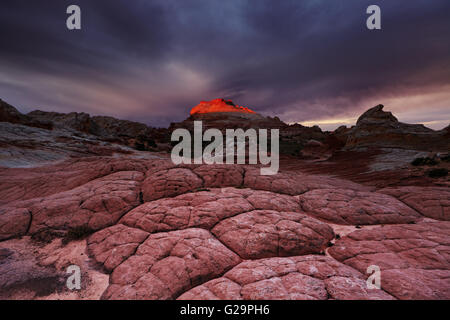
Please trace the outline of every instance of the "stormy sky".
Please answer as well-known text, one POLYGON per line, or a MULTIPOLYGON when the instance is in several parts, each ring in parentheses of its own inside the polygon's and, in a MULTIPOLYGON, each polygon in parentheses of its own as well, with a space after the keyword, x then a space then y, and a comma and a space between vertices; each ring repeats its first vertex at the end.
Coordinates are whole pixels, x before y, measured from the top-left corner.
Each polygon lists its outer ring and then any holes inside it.
POLYGON ((106 115, 143 122, 159 128, 186 118, 190 109, 201 101, 222 97, 266 115, 276 115, 286 122, 298 122, 308 125, 318 124, 325 129, 332 129, 341 124, 352 124, 363 111, 381 102, 403 122, 422 123, 438 130, 450 123, 450 0, 369 1, 363 0, 281 0, 132 0, 38 0, 0 0, 0 98, 15 106, 23 113, 36 109, 63 112, 86 112, 92 115, 106 115), (82 30, 71 31, 66 28, 66 8, 71 4, 79 4, 82 14, 82 30), (366 27, 366 9, 371 3, 381 7, 382 30, 369 31, 366 27))

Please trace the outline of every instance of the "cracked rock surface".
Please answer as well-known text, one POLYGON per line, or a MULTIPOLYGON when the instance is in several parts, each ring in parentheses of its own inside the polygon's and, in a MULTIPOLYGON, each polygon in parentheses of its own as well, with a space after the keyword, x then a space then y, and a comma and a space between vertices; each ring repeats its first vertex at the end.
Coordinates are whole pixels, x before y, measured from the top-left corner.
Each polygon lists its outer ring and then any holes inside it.
POLYGON ((329 254, 337 260, 362 272, 366 272, 367 268, 372 265, 377 265, 382 270, 381 277, 381 285, 383 289, 399 299, 449 299, 450 295, 450 222, 424 222, 414 225, 396 225, 366 230, 358 230, 337 241, 335 245, 329 249, 329 254))
POLYGON ((184 291, 196 285, 218 276, 241 261, 239 257, 212 236, 207 230, 193 228, 184 230, 153 234, 139 247, 135 254, 117 267, 111 275, 110 285, 104 294, 104 298, 115 299, 171 299, 175 298, 184 291))
POLYGON ((450 221, 450 189, 442 187, 423 187, 405 186, 407 187, 385 188, 379 191, 397 198, 427 217, 439 220, 443 220, 450 221))
POLYGON ((0 168, 0 297, 19 297, 24 288, 30 293, 25 297, 75 297, 64 292, 65 268, 71 264, 79 264, 89 280, 82 285, 90 295, 74 298, 136 299, 450 299, 450 232, 448 188, 442 187, 388 187, 380 190, 335 177, 282 170, 276 175, 261 177, 259 167, 234 165, 173 165, 170 159, 111 157, 72 159, 36 168, 0 168), (381 274, 381 289, 368 289, 366 281, 368 277, 367 268, 372 265, 380 266, 381 274), (52 282, 39 291, 42 281, 52 282))
POLYGON ((324 250, 328 242, 334 238, 333 230, 326 224, 309 217, 304 214, 296 212, 281 212, 269 210, 257 210, 241 214, 225 220, 221 222, 213 228, 212 233, 220 240, 236 252, 244 259, 250 259, 281 256, 292 256, 313 253, 319 253, 324 250))
POLYGON ((222 277, 205 283, 192 289, 181 295, 178 299, 197 300, 223 299, 238 300, 283 299, 298 300, 353 299, 394 299, 390 295, 380 290, 367 290, 363 275, 354 269, 341 264, 329 257, 323 256, 305 255, 307 256, 295 256, 287 258, 270 258, 243 262, 228 272, 222 277))
POLYGON ((7 214, 0 216, 0 227, 5 237, 16 235, 22 235, 25 226, 29 224, 28 233, 33 234, 48 230, 69 230, 75 228, 83 227, 87 229, 96 230, 112 225, 124 214, 139 204, 139 184, 143 177, 142 172, 132 171, 121 171, 89 182, 73 189, 48 196, 22 201, 14 202, 0 209, 7 214), (26 218, 28 212, 31 217, 26 218))
POLYGON ((220 221, 226 218, 242 213, 254 210, 261 209, 285 211, 300 211, 298 202, 295 198, 285 195, 281 195, 265 191, 247 189, 225 188, 220 189, 213 189, 180 195, 172 198, 166 198, 148 202, 145 203, 132 210, 121 219, 121 223, 133 227, 137 227, 148 232, 167 231, 187 228, 190 227, 201 227, 207 229, 211 228, 220 221))
POLYGON ((299 198, 302 208, 306 211, 313 213, 315 217, 334 223, 356 225, 388 224, 401 223, 411 223, 419 220, 421 216, 412 209, 400 201, 388 195, 374 192, 364 192, 345 189, 318 189, 302 194, 299 198))

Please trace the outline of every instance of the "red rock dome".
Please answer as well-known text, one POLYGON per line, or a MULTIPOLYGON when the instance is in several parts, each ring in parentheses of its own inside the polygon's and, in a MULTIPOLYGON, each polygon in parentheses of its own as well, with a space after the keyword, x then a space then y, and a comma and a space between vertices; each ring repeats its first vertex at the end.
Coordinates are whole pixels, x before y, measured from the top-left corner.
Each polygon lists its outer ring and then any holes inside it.
POLYGON ((214 99, 210 101, 202 101, 196 106, 191 109, 190 113, 191 115, 198 114, 208 113, 221 112, 227 112, 250 113, 256 113, 248 108, 236 105, 230 100, 218 99, 214 99))

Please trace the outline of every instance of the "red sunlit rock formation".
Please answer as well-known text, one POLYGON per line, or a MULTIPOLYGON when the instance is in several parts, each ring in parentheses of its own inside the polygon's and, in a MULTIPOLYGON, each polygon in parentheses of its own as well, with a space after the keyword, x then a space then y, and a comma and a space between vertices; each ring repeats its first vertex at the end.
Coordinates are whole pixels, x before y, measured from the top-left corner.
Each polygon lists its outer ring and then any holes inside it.
POLYGON ((256 113, 248 108, 236 105, 230 100, 220 99, 214 99, 210 101, 202 101, 196 106, 191 109, 190 115, 207 113, 220 112, 227 112, 250 113, 256 113))

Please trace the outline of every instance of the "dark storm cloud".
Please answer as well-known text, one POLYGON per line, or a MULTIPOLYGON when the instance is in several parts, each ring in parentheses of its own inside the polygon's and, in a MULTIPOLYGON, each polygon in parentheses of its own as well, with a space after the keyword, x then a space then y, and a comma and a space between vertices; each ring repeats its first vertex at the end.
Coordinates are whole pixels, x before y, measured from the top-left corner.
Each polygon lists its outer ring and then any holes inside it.
POLYGON ((190 108, 201 100, 223 97, 232 98, 238 104, 247 105, 264 114, 279 115, 286 121, 300 121, 356 115, 373 104, 392 100, 392 107, 405 112, 401 103, 410 104, 408 119, 422 121, 413 116, 415 108, 420 109, 419 101, 433 101, 434 113, 448 119, 450 107, 448 96, 436 95, 450 84, 450 4, 449 0, 376 1, 354 0, 342 2, 328 0, 292 1, 252 0, 218 1, 196 0, 124 1, 59 1, 4 1, 0 5, 0 97, 26 111, 36 108, 59 111, 85 111, 94 114, 107 114, 162 126, 184 118, 190 108), (69 4, 78 4, 82 10, 82 31, 70 31, 65 28, 66 9, 69 4), (370 31, 365 27, 366 9, 369 4, 378 4, 382 10, 382 31, 370 31))
POLYGON ((312 101, 321 100, 326 101, 338 97, 345 96, 354 103, 347 102, 340 106, 327 104, 319 113, 335 114, 343 109, 350 109, 356 107, 358 101, 362 101, 374 94, 381 96, 393 90, 414 87, 420 88, 449 83, 450 77, 450 42, 444 38, 450 37, 449 2, 421 2, 421 6, 408 1, 408 7, 395 6, 382 2, 383 22, 383 32, 369 32, 363 27, 365 18, 364 11, 368 4, 360 0, 358 5, 350 5, 338 8, 330 8, 331 12, 305 16, 306 24, 296 22, 295 11, 287 7, 285 12, 279 10, 269 11, 269 15, 253 16, 254 12, 249 14, 250 21, 255 21, 261 30, 267 31, 266 43, 284 50, 280 51, 269 48, 271 55, 270 59, 243 67, 238 71, 232 69, 225 79, 219 79, 218 83, 229 84, 232 93, 236 88, 235 83, 239 84, 239 96, 243 89, 252 92, 257 96, 257 92, 272 91, 258 102, 264 110, 279 112, 274 106, 292 108, 295 103, 301 108, 300 114, 307 117, 314 117, 315 105, 311 105, 312 101), (270 26, 274 24, 277 17, 283 19, 285 27, 275 33, 270 33, 270 26), (240 84, 237 79, 245 79, 240 84), (311 31, 309 25, 316 27, 311 31), (304 32, 304 37, 299 36, 304 32))
POLYGON ((0 15, 1 21, 0 36, 2 40, 2 57, 9 60, 19 67, 23 65, 30 71, 60 74, 74 72, 83 77, 86 70, 98 75, 105 73, 120 71, 120 64, 128 61, 130 57, 136 57, 140 55, 150 58, 160 57, 163 53, 169 38, 168 34, 163 33, 166 29, 163 15, 159 7, 148 5, 128 6, 125 1, 55 1, 43 0, 37 1, 7 0, 2 1, 0 15), (80 31, 73 32, 68 30, 65 25, 67 16, 65 13, 67 6, 72 3, 77 3, 82 9, 82 20, 84 28, 80 31), (143 8, 147 10, 145 16, 142 11, 143 8))

